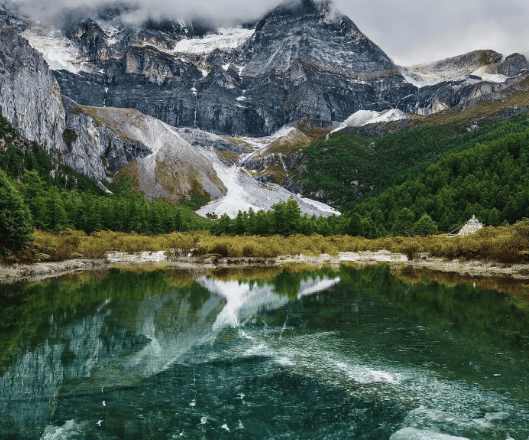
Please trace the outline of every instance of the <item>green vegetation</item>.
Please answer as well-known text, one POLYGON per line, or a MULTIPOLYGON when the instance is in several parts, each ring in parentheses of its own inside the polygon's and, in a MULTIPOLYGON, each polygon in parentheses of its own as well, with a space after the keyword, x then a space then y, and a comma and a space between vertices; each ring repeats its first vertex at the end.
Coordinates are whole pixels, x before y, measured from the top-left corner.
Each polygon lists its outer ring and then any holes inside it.
POLYGON ((225 215, 221 216, 213 225, 211 230, 218 235, 225 234, 270 235, 279 234, 284 236, 288 236, 294 234, 302 234, 307 235, 318 234, 327 236, 344 233, 348 226, 349 220, 345 217, 332 216, 327 218, 304 215, 302 217, 298 203, 293 199, 277 203, 270 211, 259 210, 256 214, 251 208, 248 212, 239 212, 236 218, 232 219, 225 215))
MULTIPOLYGON (((17 250, 28 243, 28 236, 35 228, 41 230, 61 231, 69 228, 82 230, 88 233, 100 230, 118 230, 128 232, 135 231, 139 233, 162 233, 210 228, 211 221, 199 217, 193 212, 205 203, 204 197, 194 193, 190 200, 180 200, 181 209, 166 201, 158 201, 148 202, 143 195, 134 192, 134 180, 125 175, 109 186, 115 195, 108 195, 98 182, 60 163, 35 142, 28 142, 17 133, 4 117, 0 117, 0 189, 2 196, 0 207, 2 241, 0 245, 2 254, 11 249, 17 250)), ((74 136, 65 132, 65 137, 72 140, 74 136)))
POLYGON ((63 131, 63 139, 66 144, 66 145, 71 146, 71 144, 77 140, 78 136, 75 130, 67 129, 63 131))
MULTIPOLYGON (((104 231, 133 233, 133 244, 100 245, 105 250, 168 250, 169 238, 151 246, 137 237, 200 230, 211 231, 206 244, 194 243, 205 252, 229 256, 269 256, 308 251, 304 248, 291 247, 233 244, 226 235, 255 235, 275 237, 301 236, 326 237, 341 235, 361 236, 371 239, 388 236, 422 236, 455 230, 475 214, 484 224, 495 226, 512 224, 529 215, 529 116, 524 114, 507 120, 492 120, 469 132, 465 125, 455 123, 404 129, 381 137, 339 134, 312 144, 304 150, 302 161, 307 170, 303 175, 306 190, 323 189, 336 206, 351 208, 343 216, 323 218, 302 216, 298 205, 293 199, 276 204, 271 211, 240 212, 234 220, 225 215, 217 220, 200 218, 194 212, 208 201, 196 191, 189 200, 179 200, 178 205, 162 200, 148 201, 137 190, 136 175, 124 169, 109 187, 113 194, 106 194, 97 182, 62 165, 37 144, 24 141, 4 119, 0 119, 0 169, 5 170, 1 180, 6 202, 13 208, 2 207, 3 228, 12 228, 16 222, 19 232, 3 232, 11 241, 2 241, 3 254, 8 249, 20 249, 27 244, 32 229, 60 232, 68 229, 83 231, 84 236, 104 231), (375 189, 359 197, 366 185, 375 185, 375 189)), ((475 236, 477 242, 435 237, 416 238, 411 246, 409 239, 390 238, 387 242, 374 241, 368 245, 360 239, 352 242, 340 237, 327 251, 381 249, 404 252, 411 256, 421 251, 440 256, 458 256, 514 262, 525 261, 529 245, 514 233, 515 228, 485 229, 475 236), (491 250, 486 243, 495 241, 499 248, 491 250)), ((34 251, 59 259, 53 245, 38 243, 38 233, 34 251)), ((72 245, 70 254, 92 255, 82 247, 72 245)))
POLYGON ((26 246, 30 240, 30 235, 34 230, 30 213, 17 191, 4 172, 0 169, 0 256, 4 255, 11 249, 18 250, 26 246))
POLYGON ((525 116, 514 121, 508 122, 494 132, 494 140, 478 143, 473 147, 462 151, 445 155, 442 160, 429 166, 414 178, 407 180, 404 184, 387 189, 379 195, 355 206, 349 215, 352 219, 355 213, 373 224, 371 229, 349 230, 369 237, 380 235, 371 231, 383 226, 395 234, 410 234, 414 232, 415 225, 426 213, 437 224, 440 231, 451 231, 459 227, 474 215, 483 223, 494 226, 507 223, 512 224, 523 218, 529 217, 529 135, 528 118, 525 116))
POLYGON ((491 142, 502 138, 510 133, 517 133, 529 127, 529 116, 521 115, 507 120, 493 120, 481 123, 480 128, 469 132, 467 128, 470 124, 451 123, 440 125, 418 127, 414 126, 407 127, 395 133, 387 133, 382 136, 336 133, 327 140, 322 139, 312 144, 304 150, 300 161, 307 170, 298 178, 304 183, 304 193, 309 194, 323 190, 325 195, 321 200, 333 200, 336 208, 342 211, 351 210, 355 204, 381 193, 386 189, 413 179, 430 165, 439 161, 446 153, 466 150, 480 143, 491 142))

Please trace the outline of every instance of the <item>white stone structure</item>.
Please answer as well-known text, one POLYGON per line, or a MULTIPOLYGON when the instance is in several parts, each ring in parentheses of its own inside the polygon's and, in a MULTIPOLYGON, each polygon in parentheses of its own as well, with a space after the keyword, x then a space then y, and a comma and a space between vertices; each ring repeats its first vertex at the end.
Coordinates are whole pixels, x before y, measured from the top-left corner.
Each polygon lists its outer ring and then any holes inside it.
POLYGON ((464 236, 476 233, 477 231, 483 227, 482 223, 473 215, 472 219, 469 220, 460 230, 458 234, 460 236, 464 236))

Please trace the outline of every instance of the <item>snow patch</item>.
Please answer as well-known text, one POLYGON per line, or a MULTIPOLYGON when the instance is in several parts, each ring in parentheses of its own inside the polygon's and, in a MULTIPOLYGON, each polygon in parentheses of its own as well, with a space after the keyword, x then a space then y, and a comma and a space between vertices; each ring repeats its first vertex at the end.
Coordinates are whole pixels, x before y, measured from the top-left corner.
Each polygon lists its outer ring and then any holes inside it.
POLYGON ((235 49, 243 44, 254 35, 255 30, 251 30, 240 27, 236 27, 234 28, 220 28, 217 34, 209 35, 202 38, 184 39, 179 41, 172 50, 173 53, 200 54, 206 54, 218 49, 225 50, 235 49))
POLYGON ((407 115, 403 111, 396 109, 391 109, 381 112, 366 110, 360 110, 353 114, 342 123, 339 127, 332 131, 332 133, 342 130, 348 127, 354 127, 363 126, 369 124, 384 122, 388 122, 406 119, 407 115))
POLYGON ((503 83, 507 80, 506 76, 496 73, 497 65, 486 65, 473 70, 470 68, 435 68, 430 65, 418 65, 420 66, 401 67, 401 73, 408 82, 419 88, 427 86, 432 86, 447 81, 459 81, 468 80, 470 75, 478 76, 484 81, 499 83, 503 83))
POLYGON ((239 211, 249 211, 250 208, 256 212, 262 209, 266 211, 272 209, 272 206, 282 201, 287 201, 291 196, 297 201, 303 214, 320 216, 341 215, 338 211, 326 205, 307 199, 302 198, 275 184, 263 184, 255 180, 245 171, 237 166, 227 167, 219 161, 214 161, 213 167, 219 178, 227 189, 227 194, 209 203, 196 212, 203 216, 209 213, 214 213, 219 217, 225 214, 231 218, 235 218, 239 211))
POLYGON ((42 55, 48 64, 51 70, 61 70, 63 69, 75 74, 83 70, 89 70, 83 68, 84 62, 80 56, 79 49, 69 40, 63 36, 61 32, 53 32, 46 36, 41 35, 29 29, 20 34, 28 41, 30 45, 42 55))
POLYGON ((314 207, 320 211, 328 213, 332 215, 340 215, 339 211, 321 202, 307 198, 302 197, 298 195, 299 199, 304 203, 305 203, 314 207))

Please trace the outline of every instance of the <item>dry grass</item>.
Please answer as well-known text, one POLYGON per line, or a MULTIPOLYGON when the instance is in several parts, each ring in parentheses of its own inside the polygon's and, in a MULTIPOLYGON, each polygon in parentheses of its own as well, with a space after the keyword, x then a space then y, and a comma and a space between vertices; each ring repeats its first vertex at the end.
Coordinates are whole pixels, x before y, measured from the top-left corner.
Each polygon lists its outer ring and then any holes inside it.
POLYGON ((138 164, 136 159, 134 159, 128 164, 119 170, 115 176, 115 179, 118 180, 122 177, 128 177, 132 185, 131 191, 136 192, 142 192, 140 181, 140 177, 138 164))
POLYGON ((254 150, 252 146, 243 140, 235 137, 229 136, 225 136, 224 139, 228 142, 233 144, 244 150, 244 152, 249 153, 253 152, 254 150))
POLYGON ((58 233, 36 231, 33 243, 26 250, 6 256, 1 263, 6 264, 19 262, 60 261, 76 257, 93 258, 102 258, 110 251, 133 253, 143 251, 172 251, 172 255, 213 255, 220 258, 227 257, 239 258, 246 257, 272 258, 284 255, 303 255, 317 256, 324 253, 335 256, 340 252, 349 252, 386 250, 397 253, 405 253, 411 260, 422 253, 435 257, 470 259, 510 264, 529 261, 529 221, 522 221, 513 226, 495 228, 485 227, 475 234, 464 237, 447 237, 443 235, 420 237, 409 237, 391 236, 371 240, 360 237, 344 236, 336 236, 324 237, 320 235, 305 236, 301 235, 284 236, 237 236, 227 235, 217 236, 205 231, 156 235, 129 234, 117 232, 103 231, 88 235, 81 231, 68 230, 58 233))
POLYGON ((286 173, 281 165, 271 165, 265 169, 254 174, 254 176, 267 176, 271 177, 272 181, 282 186, 286 183, 287 174, 286 173))
POLYGON ((217 154, 218 155, 220 160, 228 161, 232 163, 236 163, 239 161, 240 155, 232 151, 226 150, 227 151, 222 150, 224 151, 218 151, 217 154))
POLYGON ((296 129, 287 135, 275 140, 266 147, 259 153, 259 157, 264 157, 273 154, 293 154, 306 147, 313 141, 319 137, 309 136, 307 135, 300 130, 296 129))

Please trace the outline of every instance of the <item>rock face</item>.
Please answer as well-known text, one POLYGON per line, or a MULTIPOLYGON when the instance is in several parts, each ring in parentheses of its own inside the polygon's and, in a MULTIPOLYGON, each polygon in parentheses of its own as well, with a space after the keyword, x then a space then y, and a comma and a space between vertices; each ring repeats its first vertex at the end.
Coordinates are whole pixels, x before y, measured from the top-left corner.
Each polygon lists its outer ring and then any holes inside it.
POLYGON ((119 15, 116 11, 109 26, 109 17, 73 23, 65 33, 71 43, 76 46, 84 64, 83 69, 55 70, 55 74, 65 95, 84 105, 132 108, 161 120, 174 127, 190 127, 228 135, 262 136, 271 134, 286 124, 304 119, 313 126, 328 127, 335 121, 343 121, 358 110, 381 112, 392 108, 415 114, 427 115, 466 103, 487 95, 493 100, 501 98, 499 92, 512 84, 505 81, 527 68, 527 60, 520 55, 514 54, 501 63, 502 55, 491 50, 475 51, 427 65, 404 68, 396 66, 388 56, 365 36, 349 18, 332 14, 327 3, 304 0, 300 2, 286 2, 269 13, 252 28, 240 28, 227 31, 197 30, 191 25, 168 22, 155 26, 150 22, 140 30, 132 30, 119 23, 119 15))
POLYGON ((78 105, 67 97, 63 97, 63 104, 66 111, 66 126, 74 140, 66 143, 66 147, 63 153, 63 161, 69 165, 89 176, 101 180, 105 179, 107 174, 116 171, 125 166, 136 158, 144 157, 152 153, 152 150, 140 142, 133 140, 114 132, 89 114, 95 115, 95 113, 78 105))
MULTIPOLYGON (((96 139, 96 145, 101 145, 107 168, 112 169, 135 158, 128 166, 127 172, 137 183, 148 199, 161 198, 177 201, 182 197, 189 197, 195 191, 209 199, 220 197, 226 193, 226 189, 214 170, 207 151, 198 150, 185 141, 172 127, 152 117, 144 115, 133 109, 81 107, 82 112, 78 111, 69 112, 84 119, 88 127, 83 133, 96 139), (94 122, 86 121, 87 116, 94 122)), ((209 153, 213 158, 215 153, 209 153)))
POLYGON ((521 72, 525 70, 529 70, 529 63, 523 54, 515 53, 510 55, 509 55, 498 69, 498 73, 504 75, 508 77, 514 77, 521 73, 521 72))
POLYGON ((271 134, 287 123, 305 118, 316 126, 330 126, 333 121, 342 120, 359 109, 367 108, 381 111, 393 106, 398 98, 412 93, 417 89, 407 82, 387 55, 373 43, 346 17, 332 17, 327 6, 304 0, 297 6, 280 6, 261 20, 253 30, 241 29, 232 31, 233 41, 225 43, 226 35, 211 35, 202 39, 184 39, 181 25, 166 26, 169 32, 147 27, 140 32, 123 29, 106 29, 101 21, 85 20, 69 28, 65 34, 77 48, 87 67, 81 72, 62 70, 54 71, 64 94, 82 105, 134 108, 176 127, 194 127, 222 134, 259 136, 271 134), (208 38, 212 40, 211 48, 200 49, 208 38), (247 41, 237 39, 239 34, 251 36, 247 41))
POLYGON ((405 96, 416 89, 406 82, 394 64, 384 52, 364 35, 348 17, 331 18, 328 8, 318 6, 310 1, 304 1, 295 8, 280 6, 257 24, 255 34, 249 42, 245 55, 245 66, 242 73, 248 85, 246 95, 249 101, 259 102, 265 96, 264 109, 271 115, 283 116, 283 122, 287 123, 305 118, 317 126, 330 126, 332 121, 342 120, 361 108, 380 110, 390 107, 397 96, 405 96))
POLYGON ((18 29, 8 26, 0 17, 0 111, 23 136, 32 141, 36 141, 49 150, 64 150, 63 134, 65 129, 65 112, 62 105, 60 89, 58 83, 50 72, 47 64, 40 54, 30 46, 28 42, 18 34, 18 29))

